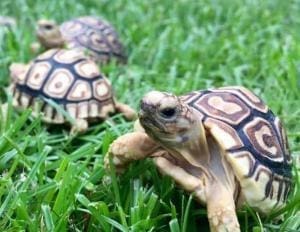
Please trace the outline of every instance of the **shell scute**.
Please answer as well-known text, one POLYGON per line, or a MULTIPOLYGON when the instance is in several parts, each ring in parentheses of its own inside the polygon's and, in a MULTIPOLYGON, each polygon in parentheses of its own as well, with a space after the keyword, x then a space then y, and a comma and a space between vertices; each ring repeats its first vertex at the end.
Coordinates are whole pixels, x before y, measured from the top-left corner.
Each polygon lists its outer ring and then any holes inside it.
POLYGON ((101 110, 99 106, 99 104, 96 100, 92 100, 90 101, 89 102, 89 117, 93 118, 97 116, 97 114, 98 116, 100 111, 101 113, 101 110))
MULTIPOLYGON (((245 102, 251 107, 259 111, 266 113, 268 112, 268 108, 261 99, 245 87, 236 87, 232 86, 234 87, 226 87, 220 88, 220 91, 227 92, 234 94, 244 101, 245 102)), ((218 91, 217 89, 216 91, 218 91)))
POLYGON ((71 21, 64 22, 61 26, 61 30, 63 37, 67 40, 69 40, 81 34, 85 29, 84 25, 82 23, 75 20, 71 20, 71 21))
POLYGON ((54 60, 59 63, 71 64, 72 63, 81 59, 85 59, 85 57, 82 51, 74 49, 70 49, 66 50, 60 49, 54 56, 54 60))
POLYGON ((283 155, 282 157, 283 152, 281 148, 280 143, 276 134, 276 133, 273 128, 268 121, 265 120, 261 118, 256 117, 250 122, 245 125, 243 129, 250 142, 256 151, 265 157, 275 161, 283 162, 283 155))
POLYGON ((227 139, 222 140, 221 142, 224 149, 237 149, 243 147, 243 143, 239 136, 239 134, 233 128, 229 126, 225 123, 221 121, 212 118, 208 118, 205 120, 205 124, 211 133, 215 134, 215 133, 227 139))
POLYGON ((81 80, 77 80, 72 87, 69 93, 68 94, 67 99, 71 101, 76 101, 87 100, 91 98, 92 96, 92 91, 91 87, 89 83, 81 80))
POLYGON ((60 50, 58 49, 51 49, 49 50, 48 50, 45 52, 39 55, 36 59, 36 61, 40 61, 50 59, 52 57, 54 57, 52 56, 60 50))
POLYGON ((25 93, 21 93, 18 100, 19 100, 20 105, 25 108, 27 108, 29 106, 32 99, 33 98, 29 95, 25 93))
POLYGON ((238 161, 239 165, 235 165, 233 168, 238 175, 244 178, 246 178, 250 176, 252 176, 255 171, 256 167, 256 161, 255 159, 249 151, 240 151, 238 152, 230 153, 230 155, 228 157, 229 161, 230 159, 232 163, 233 162, 236 160, 238 161))
POLYGON ((89 108, 88 101, 83 101, 85 102, 80 102, 78 105, 78 118, 87 118, 89 114, 89 108))
POLYGON ((232 97, 231 94, 223 93, 216 93, 212 94, 208 94, 200 97, 193 105, 206 114, 210 116, 234 125, 240 124, 239 123, 250 115, 250 110, 240 99, 232 97))
POLYGON ((76 63, 75 66, 74 65, 76 71, 82 78, 91 79, 98 77, 100 74, 100 72, 98 66, 93 62, 88 61, 90 60, 83 60, 83 61, 76 63))
POLYGON ((194 107, 193 104, 196 101, 204 94, 200 91, 201 92, 197 91, 193 91, 195 92, 191 92, 187 94, 180 96, 179 98, 187 104, 193 107, 194 107))
POLYGON ((27 85, 33 89, 35 89, 37 90, 41 88, 47 77, 51 69, 51 65, 47 62, 37 62, 39 63, 34 63, 29 71, 29 72, 27 75, 27 85))
POLYGON ((286 132, 279 118, 275 118, 274 125, 275 123, 275 128, 278 134, 282 139, 281 141, 280 139, 282 150, 283 150, 286 157, 286 161, 290 164, 292 163, 292 158, 291 158, 289 146, 287 138, 286 132))
POLYGON ((104 101, 111 98, 112 96, 111 88, 110 83, 105 79, 103 78, 93 82, 93 87, 94 97, 100 101, 104 101))
POLYGON ((58 68, 51 74, 47 82, 44 87, 43 91, 49 96, 55 98, 64 98, 64 97, 69 89, 74 80, 74 76, 73 75, 69 70, 61 68, 58 68))
MULTIPOLYGON (((90 48, 94 50, 94 51, 98 51, 100 53, 102 52, 106 53, 110 53, 111 48, 110 47, 106 42, 107 42, 103 36, 97 33, 93 32, 91 32, 87 38, 89 38, 90 42, 90 48)), ((83 42, 83 38, 85 38, 83 35, 82 38, 79 39, 79 41, 83 42)))
POLYGON ((68 112, 71 117, 76 118, 78 117, 78 108, 76 103, 70 103, 66 105, 67 112, 68 112))

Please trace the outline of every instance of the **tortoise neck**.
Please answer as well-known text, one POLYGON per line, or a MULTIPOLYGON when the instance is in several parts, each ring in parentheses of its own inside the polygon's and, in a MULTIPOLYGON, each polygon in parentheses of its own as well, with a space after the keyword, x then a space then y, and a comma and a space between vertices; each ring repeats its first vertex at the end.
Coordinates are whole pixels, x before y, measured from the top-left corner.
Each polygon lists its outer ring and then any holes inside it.
POLYGON ((206 132, 201 121, 197 120, 193 125, 190 130, 185 133, 181 135, 181 142, 170 144, 172 145, 162 144, 162 146, 166 148, 174 158, 183 163, 188 163, 201 173, 201 176, 203 173, 210 177, 209 171, 208 173, 207 168, 209 166, 210 158, 210 154, 207 142, 206 136, 206 132))
POLYGON ((225 152, 212 136, 208 136, 207 143, 208 143, 209 151, 209 157, 208 168, 210 172, 212 179, 212 183, 215 183, 220 184, 228 190, 234 193, 236 188, 238 187, 237 184, 234 173, 233 172, 231 166, 225 157, 225 152))

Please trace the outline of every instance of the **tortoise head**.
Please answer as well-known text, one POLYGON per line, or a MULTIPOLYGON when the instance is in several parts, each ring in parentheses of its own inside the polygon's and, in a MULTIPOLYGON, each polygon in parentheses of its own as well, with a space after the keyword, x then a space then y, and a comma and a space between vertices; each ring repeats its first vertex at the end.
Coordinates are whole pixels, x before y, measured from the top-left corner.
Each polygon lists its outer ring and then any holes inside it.
POLYGON ((55 21, 42 19, 43 20, 39 20, 37 24, 37 30, 36 32, 38 40, 40 41, 43 46, 47 48, 51 48, 62 47, 64 43, 62 35, 60 29, 59 25, 58 25, 54 22, 55 21))
POLYGON ((151 91, 142 98, 141 103, 141 109, 139 115, 139 119, 141 124, 145 130, 149 135, 163 144, 168 145, 176 145, 181 144, 197 139, 202 128, 201 122, 190 107, 182 101, 176 96, 168 93, 155 91, 151 91))

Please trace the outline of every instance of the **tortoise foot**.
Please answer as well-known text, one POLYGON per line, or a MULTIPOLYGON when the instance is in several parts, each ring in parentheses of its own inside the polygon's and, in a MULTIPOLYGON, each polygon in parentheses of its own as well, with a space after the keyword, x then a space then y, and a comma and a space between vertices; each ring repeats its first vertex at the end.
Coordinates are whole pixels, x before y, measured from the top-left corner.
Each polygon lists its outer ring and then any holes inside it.
POLYGON ((145 133, 141 132, 133 132, 124 135, 118 138, 110 145, 109 150, 104 159, 105 169, 109 169, 110 166, 109 159, 110 156, 117 172, 121 173, 126 167, 130 162, 143 159, 155 152, 156 148, 158 147, 156 143, 153 142, 145 133))
POLYGON ((72 134, 83 133, 87 131, 88 127, 88 122, 86 120, 82 119, 76 119, 75 123, 73 124, 75 125, 72 125, 71 131, 70 133, 72 134))
POLYGON ((217 209, 212 213, 208 213, 208 218, 210 222, 211 231, 214 232, 240 232, 240 228, 236 215, 235 211, 229 207, 227 208, 217 209))

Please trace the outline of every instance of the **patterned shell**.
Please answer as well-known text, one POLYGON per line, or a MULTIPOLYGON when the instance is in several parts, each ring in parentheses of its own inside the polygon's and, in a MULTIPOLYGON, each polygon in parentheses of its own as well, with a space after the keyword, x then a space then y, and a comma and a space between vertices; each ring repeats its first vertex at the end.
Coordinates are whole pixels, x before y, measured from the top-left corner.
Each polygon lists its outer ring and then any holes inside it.
POLYGON ((231 165, 240 184, 241 189, 237 192, 242 192, 250 206, 258 209, 263 212, 268 212, 273 208, 281 208, 286 200, 291 187, 291 162, 286 135, 279 118, 275 116, 269 108, 260 99, 247 89, 240 87, 227 87, 224 88, 195 92, 182 96, 182 99, 198 113, 208 133, 212 135, 224 150, 225 156, 227 160, 231 165))
POLYGON ((125 63, 127 59, 122 45, 114 28, 106 21, 102 19, 92 16, 86 16, 84 17, 76 18, 65 22, 61 25, 60 29, 63 37, 66 41, 69 48, 74 48, 74 47, 87 49, 87 50, 94 60, 99 61, 102 63, 108 63, 112 58, 116 58, 118 62, 125 63))
POLYGON ((52 49, 38 56, 30 65, 28 70, 17 78, 12 85, 14 106, 21 108, 33 107, 34 113, 43 112, 43 119, 47 122, 60 124, 65 122, 65 118, 61 112, 53 104, 49 104, 49 99, 65 110, 73 119, 80 118, 84 119, 101 118, 106 118, 109 113, 113 113, 115 110, 111 86, 107 79, 101 74, 96 64, 91 60, 86 58, 83 53, 76 50, 56 49, 52 49))

